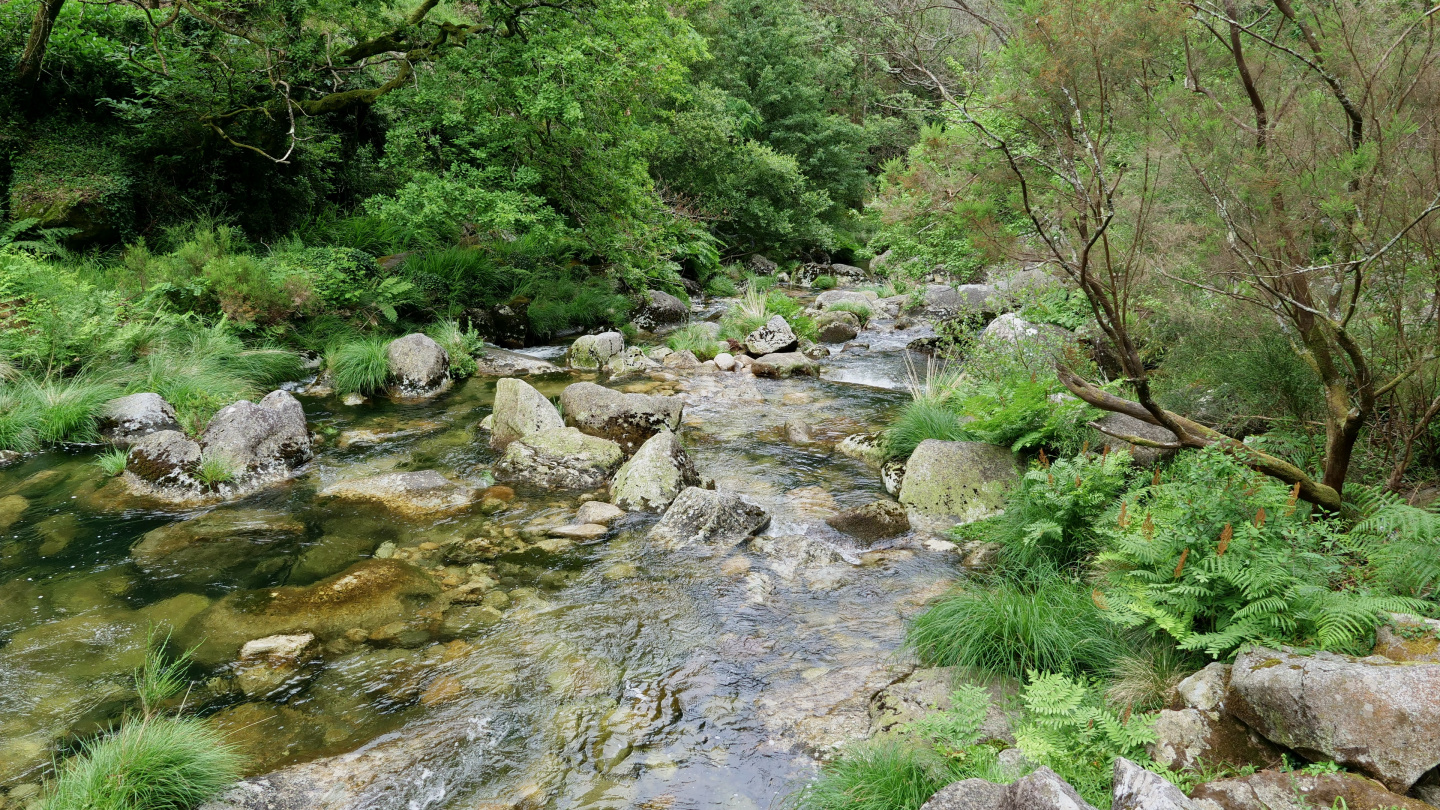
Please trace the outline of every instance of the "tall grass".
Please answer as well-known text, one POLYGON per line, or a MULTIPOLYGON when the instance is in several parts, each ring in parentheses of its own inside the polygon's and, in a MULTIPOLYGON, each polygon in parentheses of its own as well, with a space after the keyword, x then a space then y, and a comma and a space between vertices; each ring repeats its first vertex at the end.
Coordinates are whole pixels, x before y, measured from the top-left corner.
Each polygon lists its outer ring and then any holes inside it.
POLYGON ((855 315, 859 320, 862 327, 867 326, 873 316, 873 310, 867 305, 858 302, 850 301, 843 301, 826 307, 826 311, 834 311, 849 312, 855 315))
POLYGON ((34 440, 40 444, 51 444, 67 441, 87 442, 98 440, 97 427, 102 408, 106 402, 120 394, 122 388, 114 382, 92 373, 83 373, 72 378, 48 377, 43 379, 23 378, 14 387, 22 401, 19 409, 33 420, 34 440))
POLYGON ((42 806, 43 810, 177 810, 195 808, 223 792, 240 777, 242 759, 217 731, 195 718, 150 717, 126 724, 117 732, 86 745, 78 755, 64 764, 42 806))
POLYGON ((840 758, 823 766, 819 776, 794 797, 793 806, 799 810, 917 810, 936 792, 960 776, 935 754, 892 740, 860 743, 846 750, 840 758))
POLYGON ((811 283, 811 289, 818 291, 823 291, 831 289, 837 286, 837 280, 834 276, 826 275, 819 275, 811 283))
POLYGON ((673 351, 691 351, 699 360, 704 361, 712 359, 720 352, 725 350, 726 344, 719 342, 702 324, 692 324, 670 333, 666 342, 668 347, 673 351))
POLYGON ((369 395, 382 388, 389 375, 389 365, 387 349, 391 339, 381 336, 372 336, 340 342, 329 349, 326 354, 327 366, 332 376, 336 390, 341 394, 354 393, 369 395))
POLYGON ((907 458, 920 443, 928 439, 947 441, 969 440, 971 436, 964 428, 959 416, 945 405, 928 399, 919 399, 906 404, 885 432, 885 448, 888 455, 897 458, 907 458))
POLYGON ((908 632, 908 643, 928 665, 971 667, 985 674, 1021 678, 1029 670, 1075 674, 1101 672, 1126 651, 1115 626, 1101 615, 1087 588, 1054 575, 1023 584, 1007 580, 953 592, 915 619, 908 632))
POLYGON ((473 329, 462 328, 453 318, 432 323, 426 330, 426 334, 436 341, 446 351, 449 358, 449 370, 455 377, 466 377, 474 374, 478 367, 475 357, 484 354, 483 341, 473 329))

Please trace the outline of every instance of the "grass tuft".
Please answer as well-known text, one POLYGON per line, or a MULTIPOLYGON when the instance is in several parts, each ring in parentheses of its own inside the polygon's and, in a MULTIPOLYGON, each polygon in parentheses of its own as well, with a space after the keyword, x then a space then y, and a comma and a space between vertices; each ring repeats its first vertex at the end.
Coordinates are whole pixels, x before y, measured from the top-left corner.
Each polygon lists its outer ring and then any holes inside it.
POLYGON ((449 355, 449 371, 453 377, 467 377, 473 375, 478 368, 475 357, 484 355, 483 341, 473 329, 462 328, 456 320, 443 320, 433 324, 426 330, 426 334, 437 342, 449 355))
POLYGON ((81 754, 65 763, 40 807, 44 810, 176 810, 196 807, 224 792, 241 774, 241 758, 217 731, 198 719, 154 717, 127 724, 117 732, 86 745, 81 754))
POLYGON ((344 341, 332 346, 326 354, 328 366, 336 389, 339 394, 358 393, 367 396, 381 389, 389 375, 389 364, 387 350, 390 339, 381 335, 344 341))
POLYGON ((836 311, 849 312, 855 315, 859 320, 862 327, 867 326, 873 316, 873 310, 868 306, 861 303, 850 301, 844 301, 832 305, 826 308, 826 311, 836 311))
POLYGON ((108 476, 113 476, 121 474, 126 466, 128 455, 124 449, 115 448, 100 454, 96 458, 94 463, 108 476))
POLYGON ((713 359, 717 354, 726 349, 726 345, 711 336, 711 332, 702 324, 691 324, 673 332, 667 337, 666 344, 672 351, 691 351, 701 362, 713 359))
POLYGON ((811 289, 818 291, 823 291, 835 288, 838 284, 837 280, 834 276, 826 275, 819 275, 811 283, 811 289))
POLYGON ((948 441, 968 440, 971 436, 964 428, 959 416, 944 404, 928 399, 919 399, 906 404, 892 424, 885 430, 885 448, 888 455, 897 458, 907 458, 922 441, 929 439, 948 441))
POLYGON ((821 774, 795 797, 794 806, 800 810, 917 810, 935 793, 957 776, 933 753, 888 740, 861 743, 848 748, 841 757, 823 766, 821 774))
POLYGON ((204 485, 212 488, 224 483, 232 482, 239 474, 238 466, 230 459, 218 456, 202 457, 197 476, 198 480, 204 485))

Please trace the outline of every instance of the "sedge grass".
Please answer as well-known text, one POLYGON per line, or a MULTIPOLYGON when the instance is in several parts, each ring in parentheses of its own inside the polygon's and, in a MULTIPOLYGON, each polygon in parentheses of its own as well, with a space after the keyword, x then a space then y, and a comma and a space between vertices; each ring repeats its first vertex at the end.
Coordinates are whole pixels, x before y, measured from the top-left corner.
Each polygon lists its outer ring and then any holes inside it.
POLYGON ((43 810, 176 810, 194 808, 219 795, 239 778, 243 760, 221 734, 203 721, 192 718, 149 717, 126 723, 119 731, 85 745, 80 754, 59 766, 57 777, 40 806, 43 810))
POLYGON ((381 389, 389 376, 389 363, 387 351, 390 340, 384 337, 368 337, 342 342, 327 352, 327 363, 337 392, 341 394, 354 393, 369 395, 381 389))
POLYGON ((686 351, 691 351, 699 361, 711 360, 720 352, 725 350, 725 345, 712 336, 712 333, 700 324, 691 324, 672 333, 667 337, 666 346, 675 352, 686 351))
POLYGON ((823 766, 820 775, 793 798, 793 806, 798 810, 917 810, 936 792, 960 776, 934 753, 893 740, 861 743, 850 747, 837 759, 823 766))

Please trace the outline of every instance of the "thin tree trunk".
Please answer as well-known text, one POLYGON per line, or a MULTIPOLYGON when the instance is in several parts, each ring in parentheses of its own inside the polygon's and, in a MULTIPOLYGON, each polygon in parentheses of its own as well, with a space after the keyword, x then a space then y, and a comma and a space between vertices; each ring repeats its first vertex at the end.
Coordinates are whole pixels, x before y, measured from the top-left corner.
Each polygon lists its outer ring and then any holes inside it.
POLYGON ((17 82, 23 86, 32 85, 38 81, 46 50, 53 27, 65 0, 40 0, 26 45, 15 71, 17 82))

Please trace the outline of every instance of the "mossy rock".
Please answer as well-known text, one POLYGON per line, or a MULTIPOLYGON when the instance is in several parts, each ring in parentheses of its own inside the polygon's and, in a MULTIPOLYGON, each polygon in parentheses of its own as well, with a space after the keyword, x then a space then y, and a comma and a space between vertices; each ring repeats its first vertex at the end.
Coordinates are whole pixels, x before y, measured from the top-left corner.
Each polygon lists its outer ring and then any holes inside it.
POLYGON ((916 448, 908 461, 899 496, 900 502, 929 517, 951 519, 961 523, 969 523, 995 514, 1003 509, 1005 497, 1018 478, 1018 467, 1013 453, 1006 447, 974 442, 952 442, 927 439, 916 448))
POLYGON ((105 139, 91 127, 59 126, 51 133, 39 137, 14 163, 14 173, 8 194, 10 215, 13 220, 38 220, 38 227, 75 229, 69 238, 72 242, 83 243, 123 236, 131 226, 132 210, 131 190, 133 182, 131 163, 125 155, 114 148, 103 146, 105 139))

